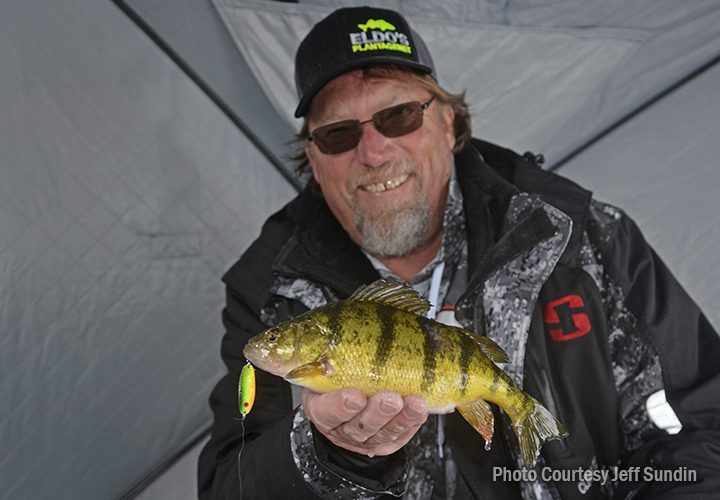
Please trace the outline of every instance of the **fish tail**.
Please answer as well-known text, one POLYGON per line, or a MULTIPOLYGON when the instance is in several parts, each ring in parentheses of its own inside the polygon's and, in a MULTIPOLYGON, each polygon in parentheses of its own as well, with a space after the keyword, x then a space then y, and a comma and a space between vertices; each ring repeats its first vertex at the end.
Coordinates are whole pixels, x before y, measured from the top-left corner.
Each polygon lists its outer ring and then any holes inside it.
POLYGON ((528 396, 530 399, 526 406, 530 411, 521 412, 513 421, 513 426, 518 439, 520 451, 523 460, 527 467, 533 467, 537 461, 540 450, 545 441, 563 438, 568 434, 564 427, 548 410, 532 397, 528 396))

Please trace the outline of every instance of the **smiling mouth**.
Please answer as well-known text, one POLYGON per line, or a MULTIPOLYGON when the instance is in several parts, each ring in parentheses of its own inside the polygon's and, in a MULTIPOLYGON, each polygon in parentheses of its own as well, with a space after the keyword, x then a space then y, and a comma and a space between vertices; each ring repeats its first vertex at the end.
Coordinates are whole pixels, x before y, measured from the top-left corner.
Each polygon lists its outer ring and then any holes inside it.
POLYGON ((363 190, 375 193, 381 192, 395 188, 401 185, 409 178, 409 174, 404 174, 394 178, 387 181, 378 183, 363 185, 361 187, 363 190))

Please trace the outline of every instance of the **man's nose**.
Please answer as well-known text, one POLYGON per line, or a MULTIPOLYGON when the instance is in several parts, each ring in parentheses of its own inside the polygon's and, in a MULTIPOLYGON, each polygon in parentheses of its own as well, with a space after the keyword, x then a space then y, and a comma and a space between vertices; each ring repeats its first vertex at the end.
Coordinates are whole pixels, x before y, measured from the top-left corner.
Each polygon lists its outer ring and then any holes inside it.
POLYGON ((362 133, 357 148, 358 161, 364 165, 371 167, 377 167, 383 164, 388 158, 388 153, 389 139, 382 134, 375 126, 372 120, 361 123, 362 129, 362 133))

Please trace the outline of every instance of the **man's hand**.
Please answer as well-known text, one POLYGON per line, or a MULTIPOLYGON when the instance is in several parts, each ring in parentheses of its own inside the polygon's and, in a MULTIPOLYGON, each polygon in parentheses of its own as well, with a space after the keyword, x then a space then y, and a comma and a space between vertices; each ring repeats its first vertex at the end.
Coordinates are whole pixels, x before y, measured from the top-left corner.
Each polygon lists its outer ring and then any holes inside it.
POLYGON ((303 390, 302 401, 305 413, 318 430, 332 442, 345 449, 372 457, 392 454, 406 444, 426 420, 428 415, 427 404, 423 398, 415 396, 409 396, 404 399, 397 393, 388 391, 377 394, 368 398, 357 389, 345 389, 323 394, 317 393, 306 388, 303 390))

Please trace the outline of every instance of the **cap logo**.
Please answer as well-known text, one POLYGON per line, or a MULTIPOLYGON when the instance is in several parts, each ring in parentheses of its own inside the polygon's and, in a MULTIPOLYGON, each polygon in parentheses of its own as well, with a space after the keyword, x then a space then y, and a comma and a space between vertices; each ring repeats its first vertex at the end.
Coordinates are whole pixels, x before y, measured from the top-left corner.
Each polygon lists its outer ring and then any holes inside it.
POLYGON ((357 25, 361 32, 354 33, 350 33, 350 37, 353 53, 378 50, 390 50, 400 52, 407 54, 411 54, 412 50, 408 36, 397 31, 394 25, 382 19, 368 19, 366 23, 357 25))
POLYGON ((395 26, 384 20, 380 19, 380 20, 369 19, 365 24, 359 24, 358 26, 363 32, 367 32, 368 29, 378 29, 384 32, 388 30, 395 31, 395 26))

